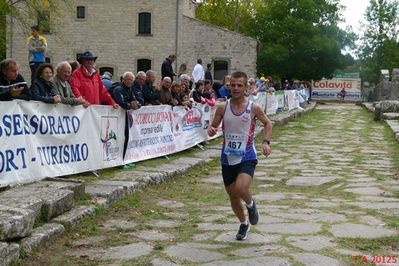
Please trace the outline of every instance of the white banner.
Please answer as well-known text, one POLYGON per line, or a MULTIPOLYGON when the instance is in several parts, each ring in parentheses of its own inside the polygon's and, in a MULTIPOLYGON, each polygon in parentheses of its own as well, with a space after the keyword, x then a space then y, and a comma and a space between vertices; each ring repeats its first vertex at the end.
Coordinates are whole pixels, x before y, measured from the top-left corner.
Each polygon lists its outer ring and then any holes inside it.
POLYGON ((176 152, 177 151, 175 143, 175 139, 173 133, 173 115, 171 106, 167 105, 163 105, 159 106, 146 106, 136 110, 131 110, 127 112, 128 120, 129 135, 126 153, 124 158, 126 163, 138 161, 165 155, 176 152))
POLYGON ((252 101, 261 107, 261 108, 264 112, 266 110, 267 100, 267 93, 265 92, 260 92, 256 94, 258 95, 251 95, 249 96, 249 100, 252 101))
POLYGON ((286 107, 290 110, 291 110, 297 107, 297 95, 296 90, 285 90, 284 92, 286 104, 286 107))
POLYGON ((277 103, 277 107, 281 109, 283 109, 285 106, 285 98, 284 91, 276 91, 275 94, 276 99, 277 103))
POLYGON ((56 105, 37 102, 11 101, 2 103, 0 111, 0 186, 29 182, 48 177, 71 174, 121 165, 123 163, 122 159, 124 136, 125 112, 106 106, 91 106, 86 109, 81 106, 72 107, 60 104, 56 105))
POLYGON ((361 97, 361 79, 357 78, 353 79, 340 79, 336 78, 338 79, 334 79, 328 80, 326 79, 318 81, 312 81, 312 99, 331 100, 339 100, 340 98, 339 94, 342 89, 345 89, 346 93, 345 100, 354 101, 360 101, 361 97))
POLYGON ((278 104, 277 99, 275 93, 269 93, 271 94, 267 94, 267 103, 266 114, 269 115, 276 114, 278 108, 278 104))
MULTIPOLYGON (((210 139, 207 134, 208 125, 212 122, 214 112, 216 108, 201 104, 193 104, 192 108, 188 110, 181 106, 172 108, 170 105, 154 106, 146 106, 136 110, 128 112, 129 135, 129 139, 125 156, 125 163, 135 162, 166 155, 187 149, 196 145, 202 142, 210 139)), ((218 133, 214 138, 220 136, 222 132, 218 133)))

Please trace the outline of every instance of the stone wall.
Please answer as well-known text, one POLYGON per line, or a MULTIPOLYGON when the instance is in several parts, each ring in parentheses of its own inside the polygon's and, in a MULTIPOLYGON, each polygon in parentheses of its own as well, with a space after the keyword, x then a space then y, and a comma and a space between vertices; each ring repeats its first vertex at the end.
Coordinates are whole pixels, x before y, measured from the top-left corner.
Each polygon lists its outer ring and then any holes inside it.
POLYGON ((398 79, 396 72, 398 71, 393 71, 392 76, 392 80, 393 81, 389 80, 389 76, 381 75, 380 79, 378 83, 375 87, 373 92, 373 96, 369 100, 373 101, 394 100, 399 100, 399 77, 398 79))
POLYGON ((243 36, 241 34, 217 27, 189 17, 183 17, 183 47, 185 47, 182 57, 185 61, 181 63, 186 63, 188 67, 188 72, 190 75, 198 58, 202 58, 203 66, 216 60, 227 60, 230 72, 239 70, 244 71, 251 77, 256 77, 256 54, 257 42, 252 38, 243 36))
MULTIPOLYGON (((243 69, 253 76, 256 72, 256 41, 252 39, 230 31, 193 19, 196 6, 189 0, 136 0, 132 1, 122 0, 107 1, 103 0, 94 1, 86 0, 76 0, 76 4, 64 8, 60 14, 53 18, 57 31, 52 33, 44 35, 48 42, 48 56, 53 64, 65 60, 76 60, 76 54, 89 50, 95 53, 98 57, 96 63, 98 67, 114 67, 114 81, 126 71, 137 72, 137 59, 149 59, 152 63, 151 67, 160 75, 160 67, 166 56, 173 53, 177 54, 178 58, 174 65, 174 69, 183 62, 187 63, 190 74, 198 56, 202 56, 204 64, 221 57, 229 59, 231 70, 243 69), (149 11, 152 15, 152 35, 138 35, 138 13, 149 11), (76 6, 86 6, 86 19, 76 19, 76 6), (176 3, 181 3, 177 10, 176 3)), ((12 32, 9 37, 7 56, 12 57, 19 63, 21 72, 25 79, 29 80, 30 72, 28 62, 28 52, 26 48, 26 38, 30 29, 23 28, 14 23, 12 32)), ((32 25, 36 23, 32 21, 32 25)))

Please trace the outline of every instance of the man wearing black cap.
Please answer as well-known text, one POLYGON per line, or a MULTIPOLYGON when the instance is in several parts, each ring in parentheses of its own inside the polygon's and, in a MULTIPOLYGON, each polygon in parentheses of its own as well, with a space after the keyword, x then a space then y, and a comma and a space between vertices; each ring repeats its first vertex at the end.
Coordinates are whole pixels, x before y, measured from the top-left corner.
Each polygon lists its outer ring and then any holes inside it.
POLYGON ((82 97, 91 104, 97 104, 95 105, 103 104, 110 105, 117 109, 120 107, 113 99, 105 87, 102 81, 101 77, 98 72, 95 68, 95 62, 97 58, 94 54, 87 50, 78 60, 81 66, 73 72, 70 83, 72 90, 76 98, 82 97))

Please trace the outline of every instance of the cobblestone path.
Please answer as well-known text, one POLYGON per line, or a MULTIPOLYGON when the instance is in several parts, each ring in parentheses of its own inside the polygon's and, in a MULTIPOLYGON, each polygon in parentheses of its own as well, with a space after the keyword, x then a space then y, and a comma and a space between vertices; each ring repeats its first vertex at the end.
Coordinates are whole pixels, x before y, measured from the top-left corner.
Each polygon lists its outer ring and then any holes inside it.
POLYGON ((374 122, 366 111, 354 105, 327 104, 318 106, 315 111, 295 122, 274 129, 272 141, 272 155, 268 158, 260 157, 252 188, 261 215, 259 224, 252 227, 247 241, 239 242, 234 240, 239 225, 231 210, 220 176, 220 168, 217 161, 161 184, 148 187, 100 212, 46 250, 39 251, 31 258, 20 263, 26 265, 250 265, 315 265, 319 266, 346 265, 399 265, 399 182, 398 178, 399 146, 393 139, 383 123, 374 122))

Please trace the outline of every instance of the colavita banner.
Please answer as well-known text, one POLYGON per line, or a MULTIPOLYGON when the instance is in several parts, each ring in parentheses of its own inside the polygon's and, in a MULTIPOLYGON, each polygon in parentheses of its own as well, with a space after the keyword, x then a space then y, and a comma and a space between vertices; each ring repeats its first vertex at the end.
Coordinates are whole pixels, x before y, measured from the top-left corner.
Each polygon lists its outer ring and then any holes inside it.
POLYGON ((45 177, 52 177, 116 166, 122 164, 124 136, 125 112, 104 106, 91 106, 86 109, 80 106, 72 107, 60 104, 56 105, 30 101, 12 101, 1 103, 0 111, 0 186, 28 182, 41 179, 45 177))
POLYGON ((312 81, 312 99, 333 100, 340 100, 340 94, 339 96, 340 91, 344 89, 346 93, 345 100, 354 101, 360 101, 361 93, 361 79, 334 79, 328 80, 326 79, 318 81, 312 81))

